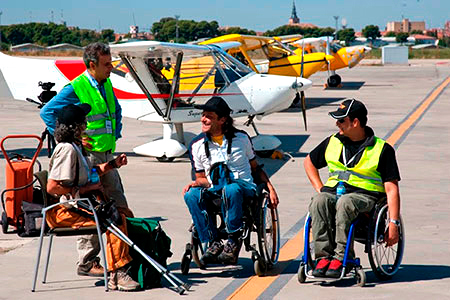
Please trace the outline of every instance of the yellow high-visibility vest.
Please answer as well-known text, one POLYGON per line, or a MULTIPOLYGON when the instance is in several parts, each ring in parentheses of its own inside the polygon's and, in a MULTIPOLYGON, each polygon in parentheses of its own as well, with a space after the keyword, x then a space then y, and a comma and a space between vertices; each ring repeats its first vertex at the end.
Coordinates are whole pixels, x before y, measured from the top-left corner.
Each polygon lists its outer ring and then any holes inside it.
POLYGON ((97 152, 104 152, 110 150, 114 152, 116 144, 115 132, 116 126, 115 112, 116 110, 112 86, 109 77, 104 84, 106 95, 106 102, 98 89, 92 86, 85 72, 77 77, 70 83, 73 87, 76 94, 80 100, 81 103, 86 103, 91 106, 91 110, 87 117, 87 124, 86 133, 92 140, 92 151, 97 152))
POLYGON ((329 170, 329 177, 325 185, 329 187, 335 187, 340 180, 350 185, 370 191, 381 192, 385 193, 385 189, 380 174, 377 170, 380 157, 385 141, 375 136, 375 144, 364 149, 360 160, 355 166, 350 168, 345 166, 339 159, 344 148, 342 142, 333 135, 330 140, 325 152, 325 157, 329 170))

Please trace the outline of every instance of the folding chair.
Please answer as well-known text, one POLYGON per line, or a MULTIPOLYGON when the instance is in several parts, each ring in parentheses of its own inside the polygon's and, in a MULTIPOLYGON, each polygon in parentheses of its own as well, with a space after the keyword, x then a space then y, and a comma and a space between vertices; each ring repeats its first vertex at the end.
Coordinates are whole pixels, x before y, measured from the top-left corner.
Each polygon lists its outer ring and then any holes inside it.
POLYGON ((34 292, 35 290, 39 267, 43 243, 44 236, 50 236, 46 261, 44 272, 43 283, 46 283, 46 280, 53 238, 53 236, 70 236, 94 234, 98 234, 102 257, 105 264, 104 273, 105 291, 108 292, 107 263, 102 234, 99 221, 95 210, 91 202, 86 198, 81 198, 64 202, 60 202, 43 208, 42 211, 43 219, 39 241, 39 244, 35 269, 33 283, 31 292, 34 292), (45 223, 47 211, 59 205, 70 202, 75 202, 83 201, 88 203, 90 210, 93 214, 95 220, 96 226, 82 227, 76 229, 69 227, 64 227, 51 229, 45 234, 46 221, 45 223))

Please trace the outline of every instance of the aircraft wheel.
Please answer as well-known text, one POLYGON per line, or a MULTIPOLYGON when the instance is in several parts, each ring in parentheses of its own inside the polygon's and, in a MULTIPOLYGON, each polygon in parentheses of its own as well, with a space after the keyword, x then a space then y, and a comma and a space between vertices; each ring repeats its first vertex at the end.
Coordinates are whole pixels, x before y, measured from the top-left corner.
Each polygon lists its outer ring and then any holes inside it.
POLYGON ((8 223, 7 216, 5 212, 2 212, 1 220, 2 226, 2 231, 5 235, 7 233, 9 224, 8 223))
POLYGON ((271 156, 274 152, 276 150, 261 150, 259 151, 255 151, 258 156, 262 158, 267 158, 271 157, 271 156))
POLYGON ((329 87, 335 87, 339 86, 339 85, 341 82, 341 77, 338 75, 336 74, 331 76, 327 79, 327 83, 329 87))
POLYGON ((160 162, 171 162, 176 158, 174 157, 169 157, 164 156, 160 157, 156 157, 156 159, 160 162))

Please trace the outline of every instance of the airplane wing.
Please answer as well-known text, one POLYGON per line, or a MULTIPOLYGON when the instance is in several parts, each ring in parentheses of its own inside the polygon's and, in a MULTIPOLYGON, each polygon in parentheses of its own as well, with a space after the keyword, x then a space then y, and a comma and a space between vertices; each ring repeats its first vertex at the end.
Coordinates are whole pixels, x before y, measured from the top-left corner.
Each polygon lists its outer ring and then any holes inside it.
POLYGON ((214 45, 222 49, 222 50, 227 51, 227 50, 240 47, 242 44, 239 42, 232 41, 228 42, 218 42, 210 45, 214 45))

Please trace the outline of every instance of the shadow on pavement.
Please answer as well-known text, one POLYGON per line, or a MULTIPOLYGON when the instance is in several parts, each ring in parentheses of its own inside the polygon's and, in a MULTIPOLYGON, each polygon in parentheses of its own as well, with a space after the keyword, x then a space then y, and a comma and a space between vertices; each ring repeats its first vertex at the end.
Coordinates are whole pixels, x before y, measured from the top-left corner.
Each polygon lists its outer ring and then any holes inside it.
POLYGON ((402 264, 398 272, 394 275, 392 279, 385 281, 379 281, 378 284, 382 284, 402 282, 410 282, 421 281, 438 280, 448 278, 450 278, 450 266, 440 265, 414 265, 402 264))
POLYGON ((346 81, 348 82, 344 82, 340 83, 343 85, 340 87, 326 87, 325 90, 359 90, 365 83, 365 81, 346 81))
MULTIPOLYGON (((36 148, 19 148, 15 149, 8 149, 6 150, 7 154, 10 158, 15 154, 19 154, 24 156, 30 158, 35 154, 36 150, 36 148)), ((42 148, 39 154, 38 153, 38 157, 47 157, 48 152, 47 149, 48 148, 42 148)), ((0 159, 5 159, 5 156, 2 154, 4 153, 0 151, 0 159)))
MULTIPOLYGON (((327 97, 306 97, 306 110, 311 109, 322 106, 333 106, 334 108, 336 102, 340 102, 342 100, 346 98, 344 97, 331 97, 333 98, 327 97)), ((283 111, 281 111, 281 113, 290 112, 301 112, 301 108, 299 104, 295 105, 294 105, 283 111)))

